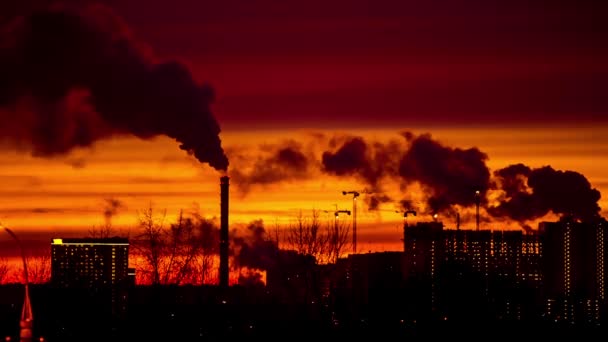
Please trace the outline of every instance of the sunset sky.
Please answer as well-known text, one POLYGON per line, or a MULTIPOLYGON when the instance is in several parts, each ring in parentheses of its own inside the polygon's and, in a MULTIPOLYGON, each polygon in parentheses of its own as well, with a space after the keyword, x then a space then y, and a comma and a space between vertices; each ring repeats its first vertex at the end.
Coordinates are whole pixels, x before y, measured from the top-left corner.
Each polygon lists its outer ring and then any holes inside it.
MULTIPOLYGON (((268 227, 289 224, 299 211, 351 209, 352 200, 340 192, 368 188, 368 184, 355 176, 336 176, 320 171, 323 151, 336 151, 331 138, 353 136, 384 143, 403 140, 401 132, 428 133, 443 146, 466 149, 475 147, 487 154, 490 172, 521 162, 533 168, 549 165, 556 169, 581 172, 600 193, 608 194, 608 23, 605 19, 606 5, 579 1, 510 1, 498 3, 483 1, 369 1, 343 0, 271 1, 128 0, 102 2, 126 23, 138 48, 156 61, 177 60, 187 66, 196 82, 212 85, 216 99, 210 109, 221 127, 220 139, 230 162, 228 173, 251 172, 258 159, 286 144, 298 144, 312 162, 309 172, 268 184, 241 184, 232 177, 230 213, 232 228, 260 217, 268 227)), ((20 233, 30 246, 48 244, 52 235, 82 235, 103 221, 104 199, 114 198, 123 203, 111 222, 124 231, 136 229, 137 213, 151 203, 172 218, 181 210, 199 210, 205 217, 219 217, 219 177, 223 174, 184 152, 174 140, 163 135, 141 139, 125 133, 97 138, 90 146, 44 157, 33 157, 28 142, 12 140, 8 131, 0 128, 0 180, 0 221, 20 233)), ((424 204, 424 191, 412 183, 406 189, 396 179, 382 181, 383 191, 392 199, 370 212, 362 202, 359 213, 359 250, 400 250, 402 215, 394 212, 402 198, 418 201, 419 221, 432 219, 424 204)), ((23 2, 0 6, 2 26, 52 1, 23 2)), ((2 101, 12 88, 0 82, 0 116, 9 128, 19 111, 2 101)), ((518 228, 516 222, 495 219, 482 225, 485 229, 518 228)), ((90 6, 88 1, 68 1, 70 9, 90 6)), ((446 224, 454 227, 454 215, 438 213, 446 224)), ((473 227, 472 217, 464 215, 463 226, 473 227)), ((605 217, 608 198, 598 201, 605 217)), ((332 213, 322 213, 323 220, 333 221, 332 213)), ((471 208, 459 208, 467 214, 471 208)))

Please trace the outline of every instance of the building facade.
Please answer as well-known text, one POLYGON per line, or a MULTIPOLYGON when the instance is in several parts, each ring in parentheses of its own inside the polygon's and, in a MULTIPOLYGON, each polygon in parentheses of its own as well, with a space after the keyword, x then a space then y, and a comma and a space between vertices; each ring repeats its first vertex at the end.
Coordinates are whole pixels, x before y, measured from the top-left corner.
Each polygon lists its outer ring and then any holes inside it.
POLYGON ((557 222, 542 222, 539 226, 545 252, 545 257, 543 261, 543 273, 547 318, 557 321, 584 323, 598 323, 605 314, 606 306, 606 223, 603 219, 595 222, 579 222, 568 219, 563 219, 557 222))
POLYGON ((416 307, 416 314, 430 314, 433 318, 448 319, 452 317, 472 319, 488 319, 487 312, 492 312, 499 320, 520 320, 539 315, 539 298, 542 285, 541 263, 543 250, 538 234, 526 234, 521 231, 505 231, 445 229, 441 222, 426 222, 404 227, 404 276, 410 292, 415 293, 411 301, 416 307))
POLYGON ((128 263, 129 247, 129 239, 113 237, 101 239, 83 238, 53 239, 51 243, 51 282, 54 286, 68 288, 93 288, 110 287, 127 283, 129 279, 128 263))

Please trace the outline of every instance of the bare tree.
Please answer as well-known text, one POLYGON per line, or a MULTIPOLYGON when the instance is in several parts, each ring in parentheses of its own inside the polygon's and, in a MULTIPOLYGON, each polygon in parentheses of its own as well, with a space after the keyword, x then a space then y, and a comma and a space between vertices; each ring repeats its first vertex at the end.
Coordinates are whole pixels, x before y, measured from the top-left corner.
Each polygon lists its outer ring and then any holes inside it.
POLYGON ((319 218, 320 214, 318 210, 312 210, 310 217, 305 217, 301 210, 296 217, 294 222, 288 227, 287 238, 286 238, 289 248, 294 250, 301 254, 314 256, 317 261, 325 261, 328 250, 329 234, 323 232, 321 228, 322 226, 319 218))
POLYGON ((200 281, 201 285, 207 283, 209 279, 215 279, 212 272, 216 269, 215 265, 216 257, 218 253, 219 241, 219 229, 213 221, 200 218, 199 223, 199 227, 201 246, 200 252, 198 260, 200 272, 201 272, 200 281))
POLYGON ((192 280, 192 275, 196 270, 196 260, 202 248, 202 242, 200 238, 199 225, 191 218, 184 218, 183 213, 181 211, 177 223, 173 224, 168 232, 167 241, 169 245, 166 258, 168 259, 165 266, 164 275, 164 283, 180 284, 186 279, 192 280))
POLYGON ((140 257, 142 257, 144 261, 143 269, 139 269, 151 283, 157 285, 161 283, 161 266, 164 246, 163 235, 164 224, 166 217, 166 210, 162 211, 159 215, 155 213, 151 203, 148 208, 138 213, 139 219, 139 227, 140 233, 136 239, 135 248, 140 257))
POLYGON ((140 272, 144 274, 144 280, 153 284, 167 284, 202 283, 206 282, 213 267, 219 239, 219 230, 213 222, 205 219, 197 213, 187 216, 181 210, 176 223, 166 224, 166 210, 160 215, 155 213, 151 205, 148 209, 139 214, 140 222, 139 227, 140 233, 135 240, 136 252, 144 262, 139 266, 140 272))
POLYGON ((340 220, 336 217, 332 223, 328 222, 326 231, 327 237, 327 250, 326 254, 328 258, 328 262, 336 263, 343 253, 350 248, 349 238, 350 224, 343 220, 340 220))
POLYGON ((9 263, 7 259, 5 258, 0 258, 0 284, 3 284, 7 282, 9 277, 10 269, 9 263))
MULTIPOLYGON (((43 254, 27 258, 28 277, 29 283, 37 283, 39 284, 48 282, 50 280, 51 272, 51 261, 49 253, 45 253, 43 254)), ((19 272, 23 272, 20 269, 19 272)))

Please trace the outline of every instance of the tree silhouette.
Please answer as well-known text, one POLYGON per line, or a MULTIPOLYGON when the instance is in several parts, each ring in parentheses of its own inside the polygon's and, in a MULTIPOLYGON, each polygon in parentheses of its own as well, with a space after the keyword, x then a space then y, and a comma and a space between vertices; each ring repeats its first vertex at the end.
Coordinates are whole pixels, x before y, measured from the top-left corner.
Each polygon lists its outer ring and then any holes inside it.
POLYGON ((219 230, 212 220, 205 219, 198 213, 186 215, 181 211, 175 223, 167 223, 165 210, 158 212, 151 206, 139 214, 139 232, 134 241, 134 253, 140 262, 138 266, 142 281, 156 285, 161 284, 176 284, 191 283, 198 284, 207 282, 213 269, 219 238, 219 230))

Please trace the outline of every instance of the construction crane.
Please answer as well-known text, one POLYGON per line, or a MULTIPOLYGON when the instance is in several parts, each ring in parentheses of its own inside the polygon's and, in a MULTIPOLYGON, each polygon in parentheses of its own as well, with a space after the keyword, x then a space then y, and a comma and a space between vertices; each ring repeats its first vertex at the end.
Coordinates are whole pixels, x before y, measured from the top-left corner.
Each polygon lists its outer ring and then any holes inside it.
POLYGON ((395 210, 394 212, 398 213, 403 214, 404 222, 404 226, 408 226, 407 217, 411 215, 412 216, 417 216, 417 212, 414 210, 409 209, 407 210, 395 210))
POLYGON ((353 215, 353 222, 352 224, 353 228, 353 232, 352 236, 353 240, 352 244, 353 246, 353 254, 357 254, 357 232, 356 228, 357 208, 357 199, 360 195, 360 192, 356 191, 342 191, 343 195, 347 195, 352 194, 353 202, 353 207, 352 211, 353 215))
POLYGON ((353 235, 352 233, 353 241, 352 243, 353 247, 353 254, 357 254, 357 229, 356 231, 357 225, 357 198, 362 194, 370 194, 374 192, 368 190, 364 190, 359 191, 351 190, 349 191, 342 191, 343 196, 344 195, 352 195, 353 201, 353 207, 352 211, 353 215, 353 224, 352 222, 353 230, 353 235))

